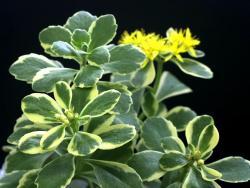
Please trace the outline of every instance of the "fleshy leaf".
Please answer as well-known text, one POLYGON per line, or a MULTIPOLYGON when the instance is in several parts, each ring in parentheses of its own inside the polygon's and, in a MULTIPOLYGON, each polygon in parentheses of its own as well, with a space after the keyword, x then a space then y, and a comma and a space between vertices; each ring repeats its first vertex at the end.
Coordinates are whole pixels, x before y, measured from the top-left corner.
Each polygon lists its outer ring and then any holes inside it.
POLYGON ((65 109, 69 109, 71 104, 72 98, 72 91, 70 87, 67 83, 68 82, 60 81, 56 83, 54 91, 54 97, 59 105, 63 108, 65 109))
POLYGON ((114 119, 115 115, 107 113, 102 116, 97 117, 93 118, 91 118, 90 122, 85 126, 84 127, 84 131, 91 133, 98 132, 98 130, 102 130, 104 128, 109 127, 112 123, 114 119))
POLYGON ((36 188, 36 187, 35 183, 34 183, 40 170, 41 169, 34 169, 32 170, 31 170, 27 172, 20 178, 19 183, 17 187, 18 188, 36 188))
POLYGON ((246 182, 250 180, 250 161, 247 160, 241 157, 227 157, 223 159, 221 159, 219 160, 207 165, 209 167, 214 169, 218 171, 222 174, 222 177, 219 179, 222 181, 233 183, 235 183, 246 182))
POLYGON ((62 67, 62 66, 59 62, 55 61, 49 59, 44 56, 36 54, 31 53, 31 54, 24 55, 19 57, 18 60, 13 63, 9 69, 9 72, 18 80, 27 81, 25 82, 31 83, 33 78, 36 74, 38 72, 42 69, 49 67, 62 67))
POLYGON ((96 16, 91 15, 89 12, 84 11, 80 11, 76 13, 71 17, 69 18, 68 19, 65 25, 63 26, 67 28, 72 32, 77 29, 82 29, 87 31, 92 23, 92 22, 96 20, 96 16))
POLYGON ((139 131, 141 127, 141 122, 137 116, 137 114, 131 110, 131 111, 127 113, 117 114, 114 120, 114 123, 119 124, 128 124, 134 126, 137 131, 139 131))
POLYGON ((112 110, 115 106, 119 100, 120 96, 120 92, 119 92, 116 90, 113 89, 103 92, 97 96, 97 97, 90 101, 88 103, 81 112, 80 116, 84 116, 88 115, 92 117, 97 117, 105 114, 112 110))
POLYGON ((110 62, 105 64, 104 65, 103 67, 106 73, 122 73, 120 74, 128 73, 132 72, 139 68, 141 63, 144 61, 145 57, 144 53, 138 48, 131 45, 119 45, 117 46, 116 46, 110 50, 110 62))
POLYGON ((74 156, 68 154, 59 157, 50 162, 44 166, 38 175, 38 176, 35 182, 38 188, 51 187, 56 188, 60 188, 67 187, 70 183, 75 173, 75 171, 74 156))
POLYGON ((89 65, 85 65, 87 66, 83 66, 77 74, 74 80, 74 82, 76 85, 76 86, 81 88, 86 87, 91 87, 95 85, 102 76, 103 75, 103 71, 100 67, 89 65))
POLYGON ((75 133, 68 146, 68 152, 76 156, 85 156, 90 154, 96 151, 99 147, 102 141, 102 139, 98 136, 97 135, 78 131, 80 132, 75 133))
POLYGON ((98 17, 91 25, 88 31, 91 37, 91 40, 89 46, 89 50, 91 50, 103 45, 107 44, 112 41, 116 33, 117 27, 116 21, 113 15, 105 15, 98 17))
POLYGON ((142 128, 142 137, 145 144, 148 148, 159 151, 163 151, 162 147, 161 146, 161 138, 163 138, 169 136, 177 136, 177 132, 176 129, 173 124, 169 121, 161 117, 151 117, 153 118, 149 118, 144 122, 144 126, 142 128))
POLYGON ((65 125, 60 125, 51 129, 42 136, 40 143, 41 147, 45 150, 52 150, 58 147, 61 143, 63 140, 65 136, 65 125))
POLYGON ((90 40, 90 37, 87 31, 85 30, 79 29, 78 29, 74 30, 74 31, 71 38, 71 44, 72 44, 80 49, 81 49, 86 46, 87 46, 90 40))
POLYGON ((98 91, 96 86, 88 88, 83 88, 73 87, 72 90, 72 100, 71 105, 74 111, 75 112, 80 114, 81 111, 88 102, 92 100, 96 97, 98 96, 98 91))
POLYGON ((112 111, 119 113, 125 113, 129 112, 130 108, 133 103, 131 96, 132 94, 125 85, 118 83, 107 82, 103 81, 99 81, 97 85, 100 92, 106 91, 112 89, 114 89, 120 92, 121 94, 119 100, 112 111))
POLYGON ((101 47, 96 48, 92 51, 91 52, 87 57, 88 60, 90 64, 99 65, 101 65, 105 63, 108 63, 110 59, 110 55, 109 51, 105 46, 101 46, 101 47))
POLYGON ((64 59, 72 59, 80 63, 83 61, 86 54, 86 52, 74 49, 75 48, 68 43, 63 41, 57 41, 56 43, 55 41, 51 47, 51 51, 53 52, 54 56, 66 58, 64 59))
POLYGON ((205 166, 204 164, 201 168, 201 174, 204 180, 211 181, 219 179, 222 177, 222 174, 216 170, 205 166))
POLYGON ((60 122, 57 118, 56 116, 58 115, 62 115, 63 117, 63 113, 61 109, 56 102, 56 101, 49 96, 45 94, 39 93, 33 93, 23 98, 22 103, 22 110, 29 120, 36 123, 42 123, 46 124, 47 123, 51 123, 60 122))
POLYGON ((37 73, 33 79, 33 81, 32 86, 33 90, 40 92, 51 92, 54 88, 55 84, 59 81, 63 81, 68 82, 72 81, 77 71, 75 69, 67 68, 46 68, 44 69, 43 69, 38 72, 37 73))
POLYGON ((152 92, 152 91, 148 89, 144 94, 144 97, 142 98, 142 102, 141 106, 144 114, 148 117, 154 116, 157 113, 159 106, 158 100, 157 102, 155 95, 152 92))
POLYGON ((171 171, 176 170, 183 167, 188 164, 189 160, 187 158, 184 154, 177 151, 169 151, 168 153, 164 154, 160 160, 160 164, 161 168, 167 171, 171 171))
POLYGON ((175 61, 175 64, 185 73, 191 75, 195 77, 197 77, 205 79, 211 79, 213 77, 213 73, 210 68, 203 64, 193 59, 185 58, 182 59, 185 61, 181 62, 175 61))
POLYGON ((0 187, 3 188, 13 188, 17 187, 19 183, 19 179, 27 172, 25 171, 13 171, 13 172, 5 174, 0 180, 0 187))
POLYGON ((46 152, 40 146, 40 141, 42 137, 46 132, 47 131, 37 131, 29 133, 28 133, 23 136, 20 140, 18 146, 19 150, 23 152, 23 153, 30 154, 37 154, 46 152))
MULTIPOLYGON (((186 176, 187 172, 189 171, 189 167, 185 166, 187 167, 180 168, 176 170, 172 171, 167 171, 163 178, 162 179, 162 187, 166 188, 170 188, 168 186, 172 185, 174 183, 172 182, 177 182, 182 184, 183 181, 186 176)), ((178 188, 182 188, 180 187, 175 187, 178 188)))
POLYGON ((137 71, 132 73, 131 78, 131 83, 134 87, 138 88, 142 88, 147 86, 151 84, 154 81, 155 75, 156 74, 155 71, 154 63, 149 62, 146 66, 138 70, 137 71))
POLYGON ((200 136, 201 133, 205 127, 212 124, 213 125, 214 125, 214 121, 212 117, 207 115, 202 115, 204 116, 198 116, 191 120, 188 124, 186 128, 186 137, 188 144, 193 144, 195 147, 198 146, 198 143, 200 136))
POLYGON ((159 101, 162 101, 168 98, 184 94, 192 92, 192 90, 187 86, 181 82, 174 76, 169 72, 165 71, 164 71, 161 76, 160 81, 155 93, 156 97, 159 101))
POLYGON ((204 128, 200 135, 198 143, 198 150, 202 153, 206 153, 211 151, 215 148, 219 141, 219 133, 217 129, 214 125, 211 124, 204 128))
POLYGON ((100 126, 100 129, 93 132, 102 138, 102 142, 100 146, 99 149, 106 150, 114 149, 120 147, 125 144, 132 140, 135 136, 136 135, 136 131, 134 127, 130 125, 123 124, 119 124, 117 125, 113 125, 108 127, 104 127, 103 130, 100 126))
POLYGON ((68 29, 61 26, 50 26, 42 30, 39 34, 39 38, 41 45, 45 50, 48 53, 53 55, 53 52, 51 52, 51 47, 54 42, 58 41, 62 41, 70 43, 71 39, 71 33, 68 29))
POLYGON ((159 162, 161 158, 163 155, 163 153, 151 150, 148 150, 144 151, 137 153, 129 160, 128 165, 135 169, 136 171, 144 181, 151 181, 156 180, 163 176, 166 173, 160 167, 159 162))
POLYGON ((31 155, 29 154, 25 154, 19 151, 13 151, 15 152, 11 152, 7 157, 5 163, 5 169, 7 173, 17 170, 26 170, 39 169, 51 154, 52 153, 35 154, 31 155))
POLYGON ((47 127, 42 125, 38 125, 30 124, 32 125, 27 125, 16 130, 8 137, 7 142, 11 144, 18 145, 18 143, 21 137, 28 133, 36 131, 45 131, 50 127, 47 127))
POLYGON ((204 180, 203 179, 201 176, 200 172, 194 167, 191 167, 183 183, 182 188, 188 188, 192 187, 197 188, 219 188, 217 187, 215 182, 212 182, 204 180))
POLYGON ((170 136, 163 138, 161 141, 161 145, 164 151, 167 152, 174 151, 178 151, 184 154, 185 152, 185 146, 181 139, 177 138, 179 137, 171 136, 170 136))
POLYGON ((188 107, 182 106, 178 106, 173 108, 167 113, 166 118, 172 122, 177 129, 179 131, 183 131, 185 130, 188 123, 195 117, 196 117, 196 113, 188 107))
POLYGON ((116 187, 123 188, 143 188, 142 181, 140 177, 136 172, 135 170, 128 166, 128 165, 115 162, 108 161, 94 160, 89 160, 89 163, 93 166, 95 175, 97 179, 98 182, 102 188, 107 188, 114 187, 114 184, 116 187))

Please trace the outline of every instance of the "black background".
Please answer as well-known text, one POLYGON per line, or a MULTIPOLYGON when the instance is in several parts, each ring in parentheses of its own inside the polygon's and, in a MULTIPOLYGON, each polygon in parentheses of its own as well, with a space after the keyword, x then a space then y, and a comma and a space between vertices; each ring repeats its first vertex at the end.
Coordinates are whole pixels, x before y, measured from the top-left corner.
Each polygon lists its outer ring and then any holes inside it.
MULTIPOLYGON (((58 1, 53 0, 47 1, 17 1, 1 2, 0 48, 1 84, 1 114, 1 138, 1 145, 6 144, 5 140, 12 130, 16 118, 21 114, 20 107, 20 100, 26 95, 32 92, 30 86, 23 82, 17 81, 8 73, 9 66, 21 55, 31 53, 43 54, 43 51, 39 44, 38 37, 38 32, 49 25, 64 24, 67 18, 77 11, 82 10, 86 10, 94 14, 99 15, 110 13, 115 15, 119 26, 118 31, 118 37, 124 29, 131 31, 137 28, 143 28, 149 32, 155 31, 164 35, 166 29, 170 27, 181 28, 190 27, 193 32, 202 42, 199 48, 206 52, 206 57, 202 59, 202 62, 208 65, 215 73, 214 79, 210 80, 204 80, 188 76, 179 71, 177 67, 169 64, 165 64, 165 68, 171 70, 180 79, 194 89, 194 93, 170 99, 167 103, 170 107, 176 105, 185 105, 189 106, 199 114, 209 114, 214 117, 220 133, 220 142, 215 151, 213 159, 218 159, 224 156, 239 155, 250 159, 249 148, 249 135, 248 131, 249 123, 250 88, 249 77, 249 66, 250 62, 249 58, 250 42, 249 36, 250 12, 250 1, 239 0, 235 1, 231 0, 205 0, 201 1, 187 0, 183 1, 177 0, 168 1, 170 0, 159 1, 155 0, 133 1, 120 1, 76 0, 68 1, 64 0, 58 1)), ((225 187, 250 187, 249 183, 235 185, 221 184, 225 187)), ((1 151, 1 163, 3 162, 5 154, 1 151)))

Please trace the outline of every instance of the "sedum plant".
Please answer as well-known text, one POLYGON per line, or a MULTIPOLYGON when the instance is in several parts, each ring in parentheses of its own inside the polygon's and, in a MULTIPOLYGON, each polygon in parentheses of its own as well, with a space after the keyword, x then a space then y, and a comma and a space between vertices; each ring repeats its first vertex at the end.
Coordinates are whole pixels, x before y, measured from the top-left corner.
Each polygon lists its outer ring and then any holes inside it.
POLYGON ((168 110, 164 102, 169 98, 188 93, 192 91, 188 86, 181 82, 171 73, 163 70, 163 65, 176 64, 183 73, 200 78, 209 79, 213 77, 212 71, 205 65, 196 60, 204 56, 204 52, 196 49, 200 41, 191 34, 190 29, 178 30, 171 28, 167 30, 165 38, 152 32, 148 34, 141 30, 137 30, 131 33, 124 32, 118 45, 110 43, 115 36, 117 28, 115 18, 111 15, 96 17, 85 11, 80 11, 70 17, 64 25, 49 26, 40 32, 39 39, 44 50, 52 59, 36 54, 30 54, 24 55, 11 65, 9 71, 18 80, 24 81, 31 85, 35 93, 25 96, 22 100, 21 107, 23 114, 17 120, 12 133, 8 138, 9 145, 4 146, 4 150, 8 152, 4 165, 4 175, 0 180, 0 188, 60 188, 97 187, 108 188, 112 187, 123 188, 217 188, 221 186, 216 182, 223 181, 231 183, 246 182, 250 179, 250 162, 241 157, 227 157, 211 163, 205 161, 210 158, 219 140, 219 134, 212 117, 207 115, 197 115, 190 107, 178 106, 168 110), (68 63, 78 63, 78 68, 67 68, 68 63), (59 62, 60 58, 66 59, 64 64, 59 62), (185 135, 186 139, 185 143, 180 139, 185 135))

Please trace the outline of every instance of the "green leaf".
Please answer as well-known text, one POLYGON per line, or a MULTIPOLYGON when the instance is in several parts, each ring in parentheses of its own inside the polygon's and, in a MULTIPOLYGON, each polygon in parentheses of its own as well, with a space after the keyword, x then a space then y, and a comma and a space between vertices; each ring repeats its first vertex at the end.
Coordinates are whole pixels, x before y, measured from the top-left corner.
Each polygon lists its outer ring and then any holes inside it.
POLYGON ((205 153, 212 151, 215 148, 219 141, 219 133, 217 129, 214 125, 207 125, 203 130, 200 135, 198 143, 198 149, 202 154, 205 153))
POLYGON ((94 134, 96 134, 101 137, 102 141, 101 146, 100 144, 99 149, 106 150, 114 149, 122 146, 123 145, 124 145, 130 141, 135 137, 136 133, 136 131, 134 127, 130 125, 122 124, 116 124, 118 125, 114 125, 107 127, 102 128, 101 126, 100 129, 94 131, 94 134))
POLYGON ((53 55, 53 52, 51 52, 51 47, 54 42, 58 41, 62 41, 70 43, 71 39, 71 33, 68 29, 61 26, 50 26, 42 30, 39 34, 39 38, 41 45, 45 50, 48 53, 53 55))
POLYGON ((203 64, 193 59, 185 58, 183 58, 184 62, 173 61, 184 73, 191 75, 195 77, 197 77, 205 79, 211 79, 213 77, 213 73, 210 68, 203 64))
POLYGON ((104 160, 109 161, 114 161, 122 163, 127 163, 127 162, 132 156, 134 152, 134 150, 132 146, 133 143, 131 142, 128 143, 118 148, 110 150, 98 150, 93 154, 92 154, 91 158, 96 159, 104 160), (109 154, 112 152, 112 155, 109 154))
POLYGON ((207 115, 201 115, 203 116, 198 116, 196 117, 187 124, 185 135, 186 133, 186 137, 188 144, 193 144, 195 147, 199 145, 198 144, 201 133, 205 127, 212 124, 213 125, 214 125, 214 121, 212 117, 207 115))
POLYGON ((7 173, 18 170, 29 170, 36 169, 40 168, 51 154, 52 153, 36 154, 31 155, 22 153, 19 151, 13 151, 15 152, 11 152, 6 158, 4 166, 7 173))
POLYGON ((108 161, 94 160, 88 160, 92 166, 93 166, 95 175, 101 187, 104 188, 116 187, 123 188, 143 188, 142 181, 140 177, 136 172, 135 170, 125 164, 123 164, 115 162, 108 161))
POLYGON ((59 146, 64 139, 65 135, 65 125, 60 125, 51 129, 43 135, 40 142, 40 146, 45 150, 53 150, 59 146))
POLYGON ((167 113, 166 118, 172 122, 177 129, 179 131, 183 131, 185 130, 187 125, 197 114, 192 110, 188 107, 182 106, 178 106, 173 108, 167 113))
POLYGON ((91 25, 89 29, 89 33, 91 37, 91 40, 89 46, 89 50, 91 50, 103 45, 107 44, 112 41, 116 33, 117 27, 116 21, 113 15, 103 15, 96 19, 91 25))
POLYGON ((72 92, 72 100, 71 105, 75 113, 79 113, 79 115, 81 111, 88 102, 92 100, 96 97, 98 96, 98 91, 96 86, 95 86, 88 88, 84 88, 74 87, 73 85, 72 92))
POLYGON ((159 151, 163 151, 163 149, 161 147, 161 139, 168 136, 177 136, 177 132, 176 129, 173 124, 169 121, 161 117, 151 117, 153 118, 149 118, 144 122, 144 126, 142 128, 142 133, 141 135, 146 146, 151 149, 159 151))
POLYGON ((93 22, 96 20, 96 16, 91 15, 89 12, 84 11, 80 11, 76 13, 71 17, 69 18, 68 19, 65 25, 63 26, 67 28, 72 32, 77 29, 83 29, 87 31, 92 23, 93 22))
POLYGON ((158 100, 157 102, 155 95, 151 92, 152 91, 148 89, 144 94, 144 97, 142 98, 142 102, 141 106, 144 114, 148 117, 154 116, 157 113, 159 106, 158 100))
POLYGON ((26 171, 13 171, 13 172, 5 174, 0 180, 0 187, 3 188, 13 188, 17 187, 19 183, 19 179, 24 175, 26 171))
POLYGON ((28 119, 23 113, 22 116, 17 119, 15 124, 14 127, 14 131, 18 130, 18 129, 26 126, 27 125, 31 125, 34 123, 32 121, 28 120, 28 119))
POLYGON ((71 104, 72 98, 72 91, 70 87, 67 83, 68 82, 60 81, 56 83, 54 90, 54 98, 55 98, 57 103, 63 108, 65 109, 69 109, 71 104))
POLYGON ((136 88, 141 88, 145 87, 149 85, 154 81, 155 75, 155 69, 154 64, 150 62, 144 67, 133 73, 132 73, 131 77, 131 81, 132 85, 136 88))
POLYGON ((177 137, 173 136, 169 136, 164 138, 161 140, 161 145, 163 149, 166 153, 172 151, 178 151, 184 154, 186 149, 185 150, 185 146, 182 141, 182 140, 177 137))
MULTIPOLYGON (((173 171, 167 171, 163 178, 162 179, 162 186, 160 187, 164 188, 168 188, 172 186, 169 186, 173 184, 173 182, 181 183, 181 185, 183 181, 186 176, 186 175, 189 170, 189 166, 188 168, 187 166, 173 171)), ((177 187, 180 188, 182 187, 177 187)))
POLYGON ((174 76, 169 72, 165 71, 164 71, 161 76, 160 81, 155 93, 156 97, 159 101, 162 101, 168 98, 180 95, 185 94, 192 92, 192 90, 187 86, 181 82, 174 76))
POLYGON ((38 174, 40 170, 38 169, 34 169, 36 170, 31 170, 27 172, 21 177, 19 181, 19 186, 18 184, 17 188, 35 188, 37 187, 34 182, 35 182, 35 178, 36 179, 38 174))
POLYGON ((137 131, 139 131, 141 127, 141 123, 138 117, 137 118, 137 114, 131 110, 131 111, 127 113, 117 114, 114 120, 114 123, 117 124, 128 124, 134 126, 137 131))
POLYGON ((201 168, 201 174, 204 180, 211 181, 219 179, 222 177, 222 174, 216 170, 213 169, 205 166, 204 164, 201 168))
POLYGON ((164 154, 160 160, 160 164, 161 168, 167 171, 171 171, 176 170, 183 167, 189 163, 189 161, 187 157, 184 154, 177 151, 169 151, 168 153, 164 154))
POLYGON ((45 94, 39 93, 34 93, 27 96, 22 99, 22 106, 21 104, 22 110, 29 120, 36 123, 42 123, 46 124, 47 123, 51 123, 60 122, 57 118, 56 116, 59 115, 64 116, 62 111, 61 109, 56 102, 56 101, 49 96, 45 94))
POLYGON ((53 91, 55 84, 59 81, 63 81, 68 82, 72 81, 77 71, 75 69, 67 68, 46 68, 41 70, 35 75, 34 79, 33 77, 32 89, 39 92, 49 92, 53 91))
POLYGON ((150 150, 146 150, 135 154, 129 161, 128 164, 130 166, 139 174, 143 181, 151 181, 156 180, 163 176, 165 173, 165 171, 164 171, 160 168, 159 163, 160 160, 163 155, 163 153, 155 151, 150 150))
POLYGON ((60 63, 49 59, 44 56, 36 54, 31 53, 31 54, 24 55, 19 57, 18 60, 13 63, 9 69, 10 74, 14 76, 17 80, 25 81, 29 83, 31 83, 33 78, 36 74, 38 72, 42 69, 49 67, 55 67, 59 68, 63 66, 60 63))
POLYGON ((60 57, 62 57, 66 59, 72 59, 78 62, 78 63, 82 63, 86 54, 86 52, 74 49, 69 43, 62 41, 57 41, 56 43, 55 41, 51 47, 51 50, 55 56, 60 57))
POLYGON ((115 115, 111 114, 105 114, 102 116, 91 118, 90 122, 86 125, 84 127, 84 131, 91 133, 94 133, 96 130, 98 133, 98 129, 102 129, 101 130, 104 128, 109 127, 112 123, 115 117, 115 115))
POLYGON ((76 86, 81 88, 86 87, 91 87, 95 85, 102 76, 103 74, 103 70, 100 68, 96 66, 88 65, 84 66, 83 66, 77 74, 74 80, 74 82, 76 86))
POLYGON ((120 92, 121 94, 119 100, 112 111, 119 113, 127 113, 130 109, 130 108, 133 103, 131 96, 132 94, 125 85, 118 83, 107 82, 103 81, 99 81, 97 85, 100 92, 106 91, 110 89, 114 89, 120 92))
POLYGON ((96 151, 99 147, 102 141, 102 140, 99 136, 85 132, 80 132, 75 133, 68 146, 68 152, 76 156, 85 156, 90 154, 96 151))
POLYGON ((87 31, 85 31, 87 30, 78 29, 74 30, 74 31, 71 38, 71 44, 73 44, 75 46, 79 49, 84 49, 84 46, 85 48, 88 44, 90 40, 90 37, 87 31))
POLYGON ((28 133, 23 136, 20 140, 18 146, 19 150, 23 152, 23 153, 30 154, 37 154, 46 152, 40 146, 40 141, 42 137, 46 132, 47 131, 37 131, 29 133, 28 133))
POLYGON ((97 97, 92 100, 88 102, 81 112, 80 115, 80 116, 84 116, 88 115, 92 117, 96 117, 101 116, 111 111, 115 106, 119 100, 120 96, 120 92, 119 92, 116 90, 113 89, 103 92, 97 96, 97 97))
POLYGON ((156 116, 160 116, 165 117, 167 113, 168 110, 166 106, 163 102, 160 102, 159 105, 158 109, 155 115, 156 116))
POLYGON ((207 166, 214 169, 218 171, 222 174, 222 177, 219 179, 222 181, 233 183, 235 183, 246 182, 250 180, 250 161, 247 160, 241 157, 227 157, 223 159, 221 159, 219 160, 209 164, 207 166))
POLYGON ((110 55, 109 51, 106 46, 102 46, 97 48, 96 48, 92 51, 90 53, 87 57, 88 60, 90 64, 99 65, 101 65, 105 63, 108 63, 110 59, 110 55))
POLYGON ((103 67, 106 73, 119 73, 123 74, 128 73, 135 71, 139 68, 140 68, 140 64, 144 61, 145 57, 144 53, 138 48, 131 45, 119 45, 117 46, 116 46, 110 50, 110 62, 103 65, 103 67))
POLYGON ((194 167, 191 167, 183 183, 182 188, 192 188, 190 187, 199 188, 218 188, 218 185, 217 187, 215 182, 213 182, 207 181, 202 179, 200 172, 194 167))
POLYGON ((133 106, 133 110, 138 113, 141 107, 141 103, 145 90, 143 87, 142 89, 134 90, 132 93, 133 106))
POLYGON ((64 155, 57 158, 45 165, 38 175, 38 176, 35 183, 36 183, 38 188, 43 188, 47 187, 60 188, 67 187, 70 183, 73 177, 74 177, 75 171, 74 156, 67 154, 68 155, 64 155))
POLYGON ((32 125, 27 125, 16 130, 8 137, 7 142, 11 144, 18 145, 18 143, 21 137, 28 133, 35 131, 45 131, 49 129, 49 126, 43 125, 38 125, 30 124, 32 125))

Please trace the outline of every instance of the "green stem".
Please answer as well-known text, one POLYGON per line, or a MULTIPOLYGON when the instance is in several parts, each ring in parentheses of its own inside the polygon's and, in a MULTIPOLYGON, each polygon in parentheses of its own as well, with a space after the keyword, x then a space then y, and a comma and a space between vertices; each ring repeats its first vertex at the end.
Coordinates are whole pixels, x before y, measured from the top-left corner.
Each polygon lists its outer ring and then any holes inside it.
POLYGON ((155 93, 156 91, 156 90, 159 84, 162 72, 163 72, 163 62, 157 61, 157 64, 156 77, 153 88, 154 90, 155 93))

